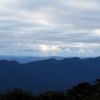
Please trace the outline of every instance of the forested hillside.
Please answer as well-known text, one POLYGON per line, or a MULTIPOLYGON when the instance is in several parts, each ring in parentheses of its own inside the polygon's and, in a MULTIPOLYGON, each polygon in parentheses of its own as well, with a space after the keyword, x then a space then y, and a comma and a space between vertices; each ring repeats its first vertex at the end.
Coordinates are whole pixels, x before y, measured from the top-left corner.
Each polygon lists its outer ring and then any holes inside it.
POLYGON ((25 91, 19 88, 17 88, 13 90, 8 90, 7 89, 6 94, 0 94, 0 100, 100 100, 100 79, 96 79, 94 82, 94 84, 91 84, 87 82, 83 82, 78 84, 78 85, 72 87, 71 89, 67 90, 65 91, 67 92, 61 92, 53 91, 55 92, 50 91, 46 91, 45 93, 35 95, 30 92, 25 91))

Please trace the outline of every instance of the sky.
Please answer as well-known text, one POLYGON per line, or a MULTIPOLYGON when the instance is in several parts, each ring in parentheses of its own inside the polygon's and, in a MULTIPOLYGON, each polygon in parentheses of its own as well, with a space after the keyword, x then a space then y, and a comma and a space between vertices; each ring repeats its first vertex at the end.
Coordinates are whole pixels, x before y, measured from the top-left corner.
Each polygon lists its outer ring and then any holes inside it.
POLYGON ((100 0, 0 0, 0 55, 17 55, 24 56, 22 55, 29 56, 63 56, 67 57, 72 56, 78 56, 82 57, 84 56, 89 57, 100 56, 100 0))

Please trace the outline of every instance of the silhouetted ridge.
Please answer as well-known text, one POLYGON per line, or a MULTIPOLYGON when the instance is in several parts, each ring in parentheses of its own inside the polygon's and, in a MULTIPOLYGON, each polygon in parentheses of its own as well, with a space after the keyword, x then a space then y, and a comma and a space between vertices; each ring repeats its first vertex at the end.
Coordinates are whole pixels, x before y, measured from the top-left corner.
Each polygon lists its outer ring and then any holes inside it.
POLYGON ((27 63, 27 64, 31 64, 34 63, 32 64, 41 63, 54 63, 58 61, 59 60, 54 59, 56 58, 52 58, 50 59, 42 60, 31 62, 27 63))
POLYGON ((4 63, 9 62, 6 60, 0 60, 0 64, 1 62, 4 63))
POLYGON ((39 92, 43 92, 49 90, 61 90, 70 88, 80 82, 87 81, 87 82, 91 82, 97 78, 99 78, 100 76, 100 57, 92 58, 82 59, 75 57, 73 58, 66 58, 62 60, 57 60, 53 58, 51 59, 44 60, 32 62, 25 64, 19 64, 19 63, 15 61, 11 61, 1 60, 0 63, 0 87, 1 87, 0 91, 7 90, 5 89, 10 88, 12 89, 18 87, 27 90, 39 93, 39 92))
POLYGON ((51 62, 52 63, 58 61, 54 58, 50 58, 52 59, 41 60, 47 62, 51 62))
POLYGON ((52 56, 48 57, 17 57, 9 56, 11 57, 7 56, 9 57, 3 56, 5 57, 1 56, 0 55, 0 60, 5 59, 5 60, 10 61, 15 60, 20 63, 23 64, 35 61, 44 60, 54 58, 57 60, 61 60, 65 57, 52 56))
POLYGON ((78 57, 72 57, 69 59, 81 59, 78 57))
POLYGON ((4 60, 0 60, 0 63, 8 63, 19 64, 18 62, 14 60, 10 61, 4 60))

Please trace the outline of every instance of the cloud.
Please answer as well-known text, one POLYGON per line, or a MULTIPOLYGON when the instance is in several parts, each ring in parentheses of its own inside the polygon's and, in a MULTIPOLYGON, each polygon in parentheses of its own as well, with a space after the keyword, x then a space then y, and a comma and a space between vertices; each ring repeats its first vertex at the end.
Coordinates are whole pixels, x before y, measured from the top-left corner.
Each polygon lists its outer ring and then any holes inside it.
POLYGON ((68 48, 64 50, 67 52, 71 52, 69 48, 68 48))
POLYGON ((3 50, 4 54, 9 54, 8 51, 12 51, 14 55, 15 54, 19 54, 19 52, 25 55, 31 54, 33 52, 38 52, 37 55, 42 52, 49 52, 56 51, 60 53, 64 52, 66 56, 67 54, 65 53, 69 52, 71 53, 79 56, 78 54, 82 55, 83 52, 87 52, 90 50, 94 52, 92 53, 94 56, 99 55, 100 43, 99 35, 100 31, 100 7, 99 5, 100 1, 98 0, 68 0, 62 0, 64 1, 58 0, 49 0, 51 1, 43 0, 0 0, 0 45, 1 51, 1 55, 3 50))
POLYGON ((83 48, 80 48, 79 51, 79 53, 84 53, 85 52, 83 48))

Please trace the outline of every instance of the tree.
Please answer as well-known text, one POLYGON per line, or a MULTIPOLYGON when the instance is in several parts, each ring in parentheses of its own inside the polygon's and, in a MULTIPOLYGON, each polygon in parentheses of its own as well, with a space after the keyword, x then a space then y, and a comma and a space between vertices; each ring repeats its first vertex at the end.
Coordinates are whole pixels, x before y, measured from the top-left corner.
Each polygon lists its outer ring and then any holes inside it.
POLYGON ((21 90, 23 89, 17 88, 12 91, 8 92, 7 96, 7 100, 32 100, 33 98, 32 94, 28 92, 21 90))

